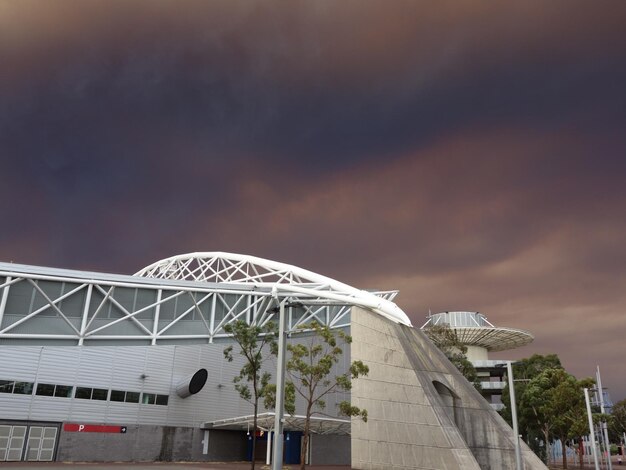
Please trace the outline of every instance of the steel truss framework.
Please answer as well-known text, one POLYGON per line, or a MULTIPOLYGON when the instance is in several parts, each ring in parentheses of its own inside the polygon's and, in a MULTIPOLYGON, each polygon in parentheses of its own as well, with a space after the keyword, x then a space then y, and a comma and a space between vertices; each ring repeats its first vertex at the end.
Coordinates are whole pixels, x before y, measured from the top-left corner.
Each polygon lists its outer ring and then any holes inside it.
POLYGON ((216 339, 228 336, 224 331, 225 324, 241 319, 261 327, 276 316, 275 305, 278 300, 288 299, 288 328, 293 331, 300 325, 316 320, 333 328, 348 326, 351 305, 358 305, 397 321, 410 324, 404 313, 391 301, 397 292, 365 292, 299 268, 248 256, 222 253, 201 253, 168 258, 145 268, 134 276, 121 276, 34 267, 0 263, 0 343, 22 343, 29 340, 47 340, 52 344, 103 344, 107 342, 134 344, 172 344, 190 342, 212 342, 216 339))

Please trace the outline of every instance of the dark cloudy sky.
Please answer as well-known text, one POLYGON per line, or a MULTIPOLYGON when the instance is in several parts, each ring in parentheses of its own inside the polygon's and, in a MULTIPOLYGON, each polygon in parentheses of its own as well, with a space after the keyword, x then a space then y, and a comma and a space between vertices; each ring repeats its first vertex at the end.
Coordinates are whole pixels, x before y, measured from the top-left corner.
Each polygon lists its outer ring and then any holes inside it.
POLYGON ((131 273, 163 257, 194 251, 235 251, 294 264, 363 288, 401 289, 397 301, 419 327, 429 310, 479 310, 495 324, 531 330, 537 338, 531 346, 505 354, 508 359, 555 351, 569 371, 580 377, 592 375, 598 363, 615 401, 626 395, 626 2, 526 1, 521 2, 317 1, 306 2, 153 0, 0 0, 0 260, 48 266, 131 273))

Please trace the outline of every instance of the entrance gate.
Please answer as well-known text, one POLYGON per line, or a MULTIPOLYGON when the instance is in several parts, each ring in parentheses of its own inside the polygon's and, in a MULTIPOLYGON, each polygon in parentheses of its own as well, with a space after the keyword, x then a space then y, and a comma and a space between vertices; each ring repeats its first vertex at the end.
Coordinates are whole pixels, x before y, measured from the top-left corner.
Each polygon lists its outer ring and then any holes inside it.
POLYGON ((49 426, 31 426, 29 432, 25 460, 32 461, 52 461, 55 447, 58 428, 49 426))
POLYGON ((52 461, 54 457, 57 440, 58 430, 58 425, 47 425, 42 423, 32 424, 0 424, 0 462, 5 461, 52 461))
POLYGON ((27 426, 20 426, 0 425, 0 461, 18 461, 22 459, 22 455, 27 426))

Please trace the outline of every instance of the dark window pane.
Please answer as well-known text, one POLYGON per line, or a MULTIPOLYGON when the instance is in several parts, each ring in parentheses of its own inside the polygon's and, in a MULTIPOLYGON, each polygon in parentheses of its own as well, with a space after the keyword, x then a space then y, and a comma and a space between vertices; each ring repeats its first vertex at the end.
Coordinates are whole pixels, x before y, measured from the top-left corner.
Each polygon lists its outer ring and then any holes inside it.
POLYGON ((57 385, 55 391, 54 396, 57 397, 71 397, 73 388, 72 386, 61 385, 57 385))
POLYGON ((82 387, 77 387, 76 389, 75 398, 84 399, 91 399, 92 388, 82 387))
POLYGON ((140 394, 137 392, 126 392, 126 397, 125 401, 127 402, 134 403, 139 403, 139 398, 140 394))
POLYGON ((115 390, 111 390, 111 394, 110 399, 112 401, 120 402, 124 402, 125 396, 125 392, 123 391, 115 390))
POLYGON ((157 395, 156 400, 156 404, 158 405, 162 405, 166 406, 168 403, 168 396, 166 395, 157 395))
POLYGON ((34 384, 30 382, 15 382, 13 393, 18 394, 32 394, 34 384))
POLYGON ((11 393, 13 392, 13 388, 14 382, 12 381, 1 380, 0 383, 0 393, 11 393))
POLYGON ((37 387, 36 391, 36 395, 47 396, 53 396, 54 394, 54 390, 55 386, 52 384, 38 384, 37 387))
POLYGON ((156 395, 151 393, 144 393, 142 397, 142 403, 145 404, 154 404, 156 399, 156 395))
POLYGON ((108 390, 106 389, 97 389, 93 388, 92 399, 95 400, 107 400, 108 394, 108 390))

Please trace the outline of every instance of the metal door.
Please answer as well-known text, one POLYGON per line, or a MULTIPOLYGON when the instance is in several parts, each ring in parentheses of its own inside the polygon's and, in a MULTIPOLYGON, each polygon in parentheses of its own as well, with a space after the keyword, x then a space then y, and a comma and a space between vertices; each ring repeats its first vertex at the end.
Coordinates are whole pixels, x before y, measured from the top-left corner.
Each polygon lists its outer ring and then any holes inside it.
POLYGON ((52 461, 56 442, 57 431, 57 427, 33 426, 29 428, 26 456, 25 460, 32 461, 52 461))
POLYGON ((27 426, 0 425, 0 461, 18 461, 22 460, 22 456, 27 426))

